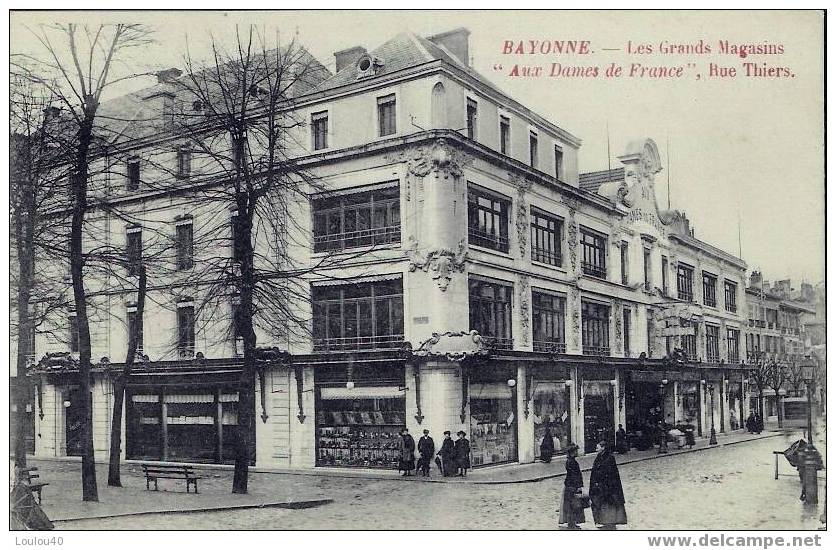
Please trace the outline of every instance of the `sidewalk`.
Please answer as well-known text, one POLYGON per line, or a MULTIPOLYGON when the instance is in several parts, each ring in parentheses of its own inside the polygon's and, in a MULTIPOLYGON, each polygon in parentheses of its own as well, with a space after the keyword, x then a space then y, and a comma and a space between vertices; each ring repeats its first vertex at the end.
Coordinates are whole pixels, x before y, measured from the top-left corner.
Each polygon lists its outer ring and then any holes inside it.
MULTIPOLYGON (((327 468, 303 470, 281 470, 252 468, 249 481, 249 495, 230 494, 232 471, 230 466, 200 465, 195 468, 202 477, 199 483, 200 494, 186 493, 184 482, 177 480, 159 480, 160 491, 147 491, 139 462, 128 461, 122 465, 122 488, 107 487, 107 464, 97 464, 99 502, 81 502, 80 461, 76 459, 30 459, 31 464, 39 467, 41 478, 50 484, 44 488, 43 509, 54 522, 86 519, 166 513, 182 513, 249 508, 303 508, 321 505, 336 501, 345 503, 356 496, 370 480, 383 482, 436 483, 462 483, 492 485, 534 482, 565 475, 564 459, 557 457, 551 463, 513 464, 481 468, 470 472, 467 478, 441 478, 434 467, 433 477, 425 478, 419 476, 404 478, 392 471, 327 468)), ((666 458, 686 453, 699 452, 753 440, 785 435, 788 431, 780 430, 754 435, 739 431, 732 434, 718 434, 718 446, 709 446, 707 438, 698 439, 693 449, 669 447, 669 454, 658 454, 655 448, 645 451, 633 451, 625 455, 616 455, 619 464, 666 458)), ((591 454, 578 458, 583 471, 590 470, 595 457, 591 454)))

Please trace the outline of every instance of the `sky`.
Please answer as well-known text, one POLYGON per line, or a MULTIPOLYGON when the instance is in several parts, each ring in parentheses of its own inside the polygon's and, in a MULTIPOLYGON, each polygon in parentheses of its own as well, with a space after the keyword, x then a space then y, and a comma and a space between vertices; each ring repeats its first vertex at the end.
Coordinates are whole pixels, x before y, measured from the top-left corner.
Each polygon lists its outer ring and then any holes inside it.
MULTIPOLYGON (((139 71, 182 66, 187 43, 193 58, 207 54, 210 33, 222 40, 233 35, 235 26, 260 25, 269 33, 295 34, 320 61, 333 70, 333 52, 360 44, 370 51, 403 29, 427 36, 462 26, 470 29, 470 48, 473 66, 514 98, 583 141, 578 158, 581 172, 603 169, 616 166, 629 140, 651 137, 659 146, 664 170, 656 176, 659 206, 666 207, 670 180, 670 207, 685 211, 698 238, 744 258, 751 269, 760 269, 768 280, 792 278, 796 288, 801 279, 814 283, 824 280, 824 165, 823 24, 819 14, 812 11, 741 12, 630 11, 413 11, 147 12, 14 12, 11 17, 11 50, 39 53, 30 31, 50 22, 144 22, 154 28, 155 43, 132 53, 128 63, 139 71), (591 53, 586 55, 503 55, 504 41, 589 40, 591 53), (543 66, 547 74, 553 62, 575 67, 600 66, 598 78, 510 77, 513 65, 543 66), (633 62, 646 67, 683 66, 683 79, 605 78, 603 70, 612 62, 628 70, 633 62), (718 53, 720 40, 730 44, 783 45, 783 54, 740 56, 718 53), (695 45, 701 40, 712 48, 711 54, 671 54, 658 51, 667 44, 695 45), (785 67, 790 77, 745 77, 743 62, 754 63, 758 68, 785 67), (709 63, 738 70, 736 77, 708 78, 709 63), (634 53, 642 43, 653 48, 653 54, 627 53, 628 41, 634 53)), ((122 93, 154 83, 148 77, 127 82, 112 93, 122 93)))

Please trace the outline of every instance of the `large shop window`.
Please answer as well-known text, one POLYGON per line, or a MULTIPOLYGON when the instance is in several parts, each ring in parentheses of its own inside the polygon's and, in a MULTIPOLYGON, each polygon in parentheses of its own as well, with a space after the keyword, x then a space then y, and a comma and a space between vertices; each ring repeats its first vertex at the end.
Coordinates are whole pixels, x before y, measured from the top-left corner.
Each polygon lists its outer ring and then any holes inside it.
POLYGON ((402 366, 395 367, 388 365, 375 367, 347 365, 320 369, 315 373, 316 395, 316 466, 377 468, 398 469, 400 433, 406 426, 404 377, 405 372, 402 366))
POLYGON ((697 425, 700 417, 700 406, 699 399, 698 382, 694 381, 684 381, 679 384, 679 392, 681 395, 682 411, 685 424, 697 425))
POLYGON ((606 250, 607 236, 603 234, 581 226, 580 229, 580 240, 582 248, 582 269, 584 274, 603 279, 606 279, 606 250))
MULTIPOLYGON (((127 415, 126 452, 129 459, 178 461, 208 463, 233 463, 236 455, 239 404, 237 393, 213 388, 184 388, 164 392, 129 392, 127 415)), ((255 458, 255 446, 251 445, 251 464, 255 458)), ((254 442, 254 429, 250 429, 250 443, 254 442)))
POLYGON ((564 379, 558 381, 535 381, 532 390, 532 404, 534 427, 534 456, 540 456, 540 446, 548 428, 554 441, 555 454, 564 454, 571 441, 570 406, 569 390, 564 379))
POLYGON ((469 284, 469 301, 470 329, 475 330, 482 336, 488 346, 497 349, 513 349, 511 318, 511 312, 513 287, 509 285, 485 281, 478 279, 470 279, 469 284))
POLYGON ((555 266, 562 266, 562 256, 561 252, 562 244, 563 223, 561 219, 543 213, 537 209, 531 208, 531 260, 555 266))
POLYGON ((510 203, 510 199, 501 195, 492 193, 484 189, 471 185, 468 190, 468 236, 470 244, 505 252, 509 252, 508 226, 510 203))
POLYGON ((516 405, 513 391, 507 384, 507 380, 494 382, 478 383, 471 382, 469 390, 470 400, 472 466, 478 466, 507 462, 517 460, 517 432, 516 405))
POLYGON ((533 350, 541 352, 566 353, 565 338, 565 297, 544 292, 532 291, 532 304, 533 316, 532 320, 533 334, 533 350))
POLYGON ((375 349, 390 349, 399 347, 404 340, 403 313, 403 284, 400 278, 393 280, 381 281, 335 286, 313 286, 313 311, 314 351, 333 351, 375 349))
POLYGON ((390 349, 399 347, 404 340, 403 291, 401 279, 397 279, 335 286, 314 286, 312 290, 313 298, 313 325, 314 351, 333 351, 379 349, 390 349))
POLYGON ((400 198, 398 185, 396 183, 388 187, 344 195, 320 198, 313 200, 314 223, 314 252, 321 252, 354 248, 364 246, 382 245, 401 242, 400 198))
POLYGON ((581 313, 582 329, 582 343, 584 355, 601 355, 606 356, 610 354, 609 333, 609 327, 610 307, 600 303, 582 300, 582 309, 581 313))

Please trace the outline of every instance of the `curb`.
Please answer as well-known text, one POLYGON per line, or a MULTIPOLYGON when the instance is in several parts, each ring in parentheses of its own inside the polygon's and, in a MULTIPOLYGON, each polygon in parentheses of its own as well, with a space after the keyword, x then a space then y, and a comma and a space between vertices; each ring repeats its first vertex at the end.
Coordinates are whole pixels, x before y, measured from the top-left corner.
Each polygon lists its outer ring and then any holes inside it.
POLYGON ((147 510, 136 512, 113 513, 79 517, 65 518, 61 519, 55 518, 50 519, 55 523, 62 523, 78 521, 124 517, 152 515, 159 514, 182 514, 197 513, 217 511, 225 511, 251 509, 274 508, 297 510, 316 507, 332 503, 334 499, 317 499, 313 500, 284 502, 269 502, 248 504, 200 507, 183 509, 155 510, 147 510))

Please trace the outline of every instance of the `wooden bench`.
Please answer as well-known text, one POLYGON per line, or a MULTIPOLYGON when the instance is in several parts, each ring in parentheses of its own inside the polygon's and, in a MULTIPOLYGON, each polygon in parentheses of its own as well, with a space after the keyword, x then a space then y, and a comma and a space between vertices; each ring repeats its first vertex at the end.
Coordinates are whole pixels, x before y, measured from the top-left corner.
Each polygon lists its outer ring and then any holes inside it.
POLYGON ((191 485, 194 485, 196 495, 198 492, 197 480, 201 478, 194 473, 192 466, 184 466, 153 464, 142 464, 142 469, 146 479, 146 490, 150 490, 150 482, 153 481, 155 485, 155 491, 158 491, 158 479, 180 479, 186 481, 187 493, 190 492, 191 485))
POLYGON ((20 478, 29 488, 33 493, 37 493, 38 497, 38 503, 41 504, 42 500, 42 488, 50 483, 41 481, 40 480, 37 467, 31 467, 25 468, 18 469, 20 478))

